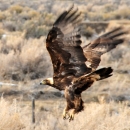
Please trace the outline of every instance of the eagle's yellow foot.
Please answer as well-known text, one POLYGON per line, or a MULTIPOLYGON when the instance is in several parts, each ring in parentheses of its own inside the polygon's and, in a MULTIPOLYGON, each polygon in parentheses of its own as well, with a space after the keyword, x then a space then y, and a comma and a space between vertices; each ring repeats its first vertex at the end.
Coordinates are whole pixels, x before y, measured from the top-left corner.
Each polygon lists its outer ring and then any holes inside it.
POLYGON ((63 114, 64 115, 62 115, 64 120, 69 118, 69 114, 67 110, 66 112, 66 109, 64 109, 63 114))
POLYGON ((74 118, 75 110, 73 109, 69 111, 69 122, 73 120, 74 120, 74 118))

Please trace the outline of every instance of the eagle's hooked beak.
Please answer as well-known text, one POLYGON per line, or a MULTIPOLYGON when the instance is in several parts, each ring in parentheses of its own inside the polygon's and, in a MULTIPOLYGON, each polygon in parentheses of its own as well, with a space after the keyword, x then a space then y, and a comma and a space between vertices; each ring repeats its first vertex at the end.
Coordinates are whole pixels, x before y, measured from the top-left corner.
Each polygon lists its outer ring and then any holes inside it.
POLYGON ((40 83, 40 85, 46 85, 46 81, 44 80, 43 79, 40 83))
POLYGON ((53 78, 49 78, 42 80, 40 83, 40 85, 48 85, 52 86, 53 84, 53 78))

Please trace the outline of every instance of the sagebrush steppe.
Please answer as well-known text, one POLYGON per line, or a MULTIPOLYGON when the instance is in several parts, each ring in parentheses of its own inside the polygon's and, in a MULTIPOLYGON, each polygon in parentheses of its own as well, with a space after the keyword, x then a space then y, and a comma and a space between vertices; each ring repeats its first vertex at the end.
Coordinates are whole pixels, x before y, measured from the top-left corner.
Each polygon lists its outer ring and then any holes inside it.
POLYGON ((74 3, 82 13, 82 16, 84 20, 81 26, 84 30, 82 31, 83 35, 83 44, 87 44, 92 40, 105 32, 109 31, 113 28, 121 26, 129 31, 130 25, 130 8, 129 10, 130 1, 118 0, 111 1, 111 0, 104 1, 98 0, 90 0, 78 1, 56 1, 58 0, 53 1, 39 0, 40 1, 33 0, 30 2, 26 0, 21 1, 17 0, 8 1, 6 0, 0 0, 0 73, 0 97, 1 95, 0 104, 0 130, 28 130, 32 129, 39 130, 112 130, 130 130, 130 52, 130 41, 129 34, 124 36, 126 39, 124 43, 108 53, 102 56, 102 60, 99 67, 106 67, 110 66, 114 69, 113 76, 105 80, 94 83, 94 85, 82 94, 85 105, 85 110, 74 117, 76 118, 71 122, 62 119, 62 112, 66 104, 63 93, 53 88, 46 86, 38 86, 41 79, 52 76, 53 69, 49 55, 45 47, 45 42, 47 33, 57 16, 65 9, 70 7, 74 3), (36 123, 32 124, 31 98, 32 94, 36 96, 36 123), (11 83, 16 85, 9 86, 11 83))

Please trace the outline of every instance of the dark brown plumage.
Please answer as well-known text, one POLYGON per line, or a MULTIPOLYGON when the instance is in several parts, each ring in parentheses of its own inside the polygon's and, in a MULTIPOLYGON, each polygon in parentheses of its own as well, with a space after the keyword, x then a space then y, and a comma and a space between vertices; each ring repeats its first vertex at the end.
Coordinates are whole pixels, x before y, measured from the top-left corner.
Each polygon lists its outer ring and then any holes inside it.
POLYGON ((124 41, 124 39, 122 38, 117 38, 120 36, 126 33, 126 32, 122 30, 123 29, 119 27, 119 28, 114 29, 114 30, 107 33, 101 36, 87 45, 86 44, 83 48, 84 54, 87 59, 87 60, 90 64, 90 67, 94 69, 96 69, 98 66, 101 60, 101 55, 102 55, 107 52, 113 49, 119 44, 123 43, 124 41))
POLYGON ((84 109, 82 97, 81 99, 81 93, 91 86, 95 81, 101 80, 109 77, 112 75, 112 71, 114 71, 110 68, 112 67, 104 68, 97 70, 96 69, 99 64, 101 59, 101 55, 109 51, 114 48, 119 44, 123 43, 124 39, 118 37, 126 33, 121 29, 123 28, 118 28, 101 36, 89 44, 85 46, 82 49, 81 45, 82 41, 81 40, 80 30, 78 26, 81 20, 80 19, 80 14, 78 11, 78 9, 74 9, 73 5, 68 11, 64 11, 58 18, 55 22, 52 28, 48 34, 46 41, 46 46, 51 58, 53 66, 54 72, 53 78, 46 79, 41 82, 41 84, 46 84, 51 86, 57 89, 66 91, 65 92, 65 96, 67 103, 67 105, 63 113, 63 118, 66 119, 67 115, 69 116, 69 120, 73 120, 74 118, 74 114, 79 112, 83 110, 84 109), (86 64, 86 61, 90 63, 89 68, 86 64))

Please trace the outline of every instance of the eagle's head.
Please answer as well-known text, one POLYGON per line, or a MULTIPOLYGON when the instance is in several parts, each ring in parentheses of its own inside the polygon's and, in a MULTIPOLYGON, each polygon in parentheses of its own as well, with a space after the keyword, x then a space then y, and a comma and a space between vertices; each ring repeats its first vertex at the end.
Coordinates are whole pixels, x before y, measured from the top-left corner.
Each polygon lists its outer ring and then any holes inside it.
POLYGON ((40 85, 48 85, 52 86, 54 83, 53 78, 49 78, 42 80, 40 83, 40 85))

